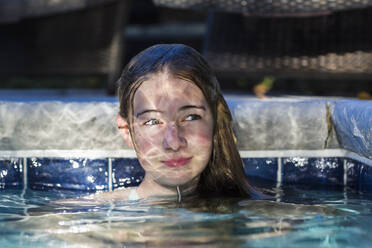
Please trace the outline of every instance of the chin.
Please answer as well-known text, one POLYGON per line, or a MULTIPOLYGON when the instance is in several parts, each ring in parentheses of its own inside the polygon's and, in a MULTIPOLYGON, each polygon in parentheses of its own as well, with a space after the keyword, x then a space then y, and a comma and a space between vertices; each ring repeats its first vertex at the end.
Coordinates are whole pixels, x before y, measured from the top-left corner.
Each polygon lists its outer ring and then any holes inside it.
POLYGON ((187 177, 183 176, 175 176, 173 177, 169 177, 162 179, 159 180, 158 183, 164 185, 172 187, 181 186, 186 184, 192 181, 192 177, 191 179, 188 175, 187 177))

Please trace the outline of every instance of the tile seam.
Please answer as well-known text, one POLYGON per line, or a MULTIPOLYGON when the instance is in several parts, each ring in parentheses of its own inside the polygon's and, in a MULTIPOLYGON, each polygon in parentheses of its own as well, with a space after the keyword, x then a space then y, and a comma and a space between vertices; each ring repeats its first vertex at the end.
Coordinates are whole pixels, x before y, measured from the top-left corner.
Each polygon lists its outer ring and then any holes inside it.
POLYGON ((23 190, 26 190, 28 187, 28 171, 27 162, 27 158, 24 157, 23 160, 23 166, 22 164, 23 168, 23 190))
POLYGON ((107 167, 108 171, 108 191, 112 191, 113 190, 112 187, 112 158, 109 158, 108 161, 108 169, 107 167))
POLYGON ((348 186, 347 185, 347 174, 348 170, 347 165, 347 160, 345 157, 343 160, 343 170, 344 168, 343 181, 344 187, 348 186))
POLYGON ((281 158, 278 158, 277 162, 278 166, 277 171, 277 186, 279 189, 282 185, 282 163, 281 158))
POLYGON ((281 200, 281 196, 280 191, 281 193, 282 179, 282 163, 281 158, 277 158, 277 181, 276 186, 277 192, 275 197, 277 202, 280 202, 281 200))

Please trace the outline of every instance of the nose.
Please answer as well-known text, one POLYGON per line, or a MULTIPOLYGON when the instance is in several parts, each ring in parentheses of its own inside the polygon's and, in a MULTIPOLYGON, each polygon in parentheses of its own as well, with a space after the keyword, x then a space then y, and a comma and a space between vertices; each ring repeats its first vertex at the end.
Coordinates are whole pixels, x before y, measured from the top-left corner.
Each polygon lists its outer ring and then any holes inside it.
POLYGON ((163 142, 163 148, 167 150, 177 151, 186 146, 187 144, 187 142, 185 138, 180 135, 180 131, 178 126, 174 123, 170 124, 169 124, 165 132, 163 142))

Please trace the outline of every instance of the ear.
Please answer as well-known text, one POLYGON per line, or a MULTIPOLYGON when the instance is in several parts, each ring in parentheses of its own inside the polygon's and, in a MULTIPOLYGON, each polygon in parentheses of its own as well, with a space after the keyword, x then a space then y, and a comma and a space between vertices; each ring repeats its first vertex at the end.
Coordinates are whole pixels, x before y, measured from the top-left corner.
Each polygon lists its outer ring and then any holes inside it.
POLYGON ((123 138, 126 143, 127 143, 129 147, 134 148, 132 140, 130 133, 128 122, 122 117, 118 114, 116 118, 116 120, 119 130, 120 134, 123 138))

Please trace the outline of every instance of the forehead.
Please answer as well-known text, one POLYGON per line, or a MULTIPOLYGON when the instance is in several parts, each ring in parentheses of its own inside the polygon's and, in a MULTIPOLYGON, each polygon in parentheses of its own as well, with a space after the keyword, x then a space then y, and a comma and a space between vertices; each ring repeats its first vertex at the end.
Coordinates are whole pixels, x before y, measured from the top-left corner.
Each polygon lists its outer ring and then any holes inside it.
POLYGON ((134 103, 133 101, 134 112, 139 109, 144 110, 141 108, 155 108, 160 109, 179 106, 182 105, 206 105, 206 101, 204 96, 200 88, 193 83, 180 78, 176 78, 172 76, 167 73, 162 72, 160 73, 153 74, 146 80, 145 80, 137 90, 134 96, 134 103))

